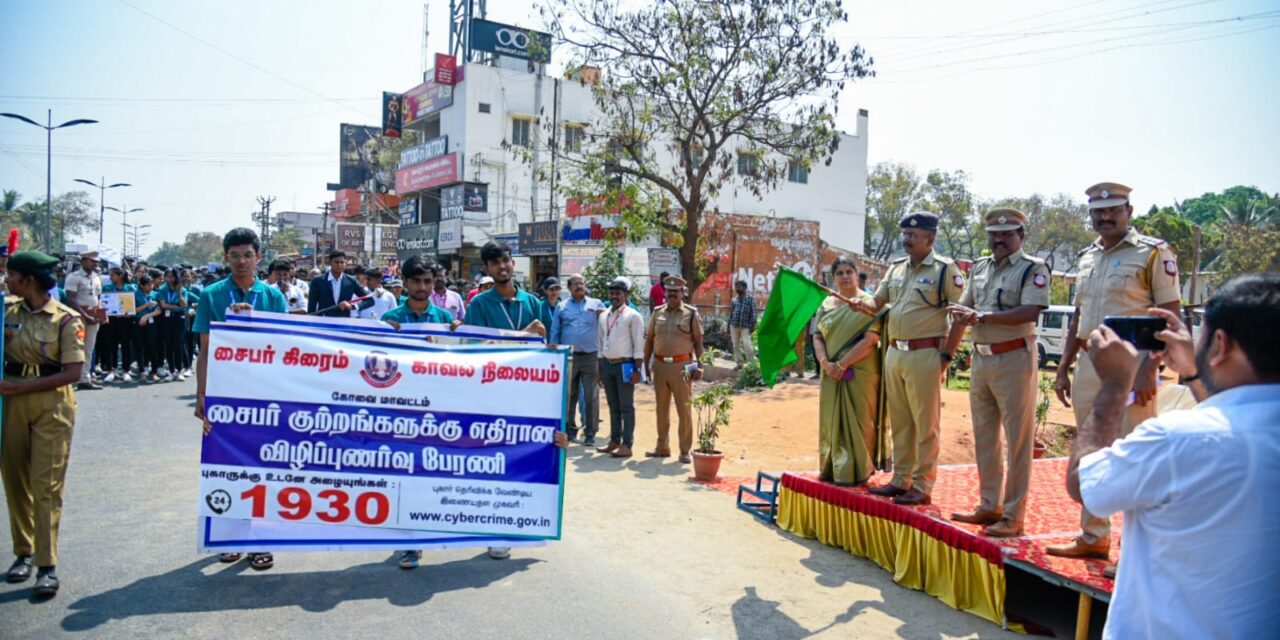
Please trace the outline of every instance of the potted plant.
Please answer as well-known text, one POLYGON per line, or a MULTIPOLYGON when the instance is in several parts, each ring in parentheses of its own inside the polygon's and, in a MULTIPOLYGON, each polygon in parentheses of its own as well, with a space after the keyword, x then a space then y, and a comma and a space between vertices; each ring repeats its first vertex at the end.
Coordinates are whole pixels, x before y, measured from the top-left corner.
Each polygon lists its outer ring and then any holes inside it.
POLYGON ((697 431, 698 445, 696 450, 692 452, 694 465, 695 479, 703 481, 710 481, 716 479, 723 456, 715 447, 720 428, 728 425, 733 402, 731 384, 719 383, 708 387, 693 397, 690 404, 697 417, 697 431))
POLYGON ((1038 387, 1038 398, 1035 410, 1035 418, 1036 424, 1034 436, 1034 442, 1033 457, 1037 459, 1041 458, 1046 454, 1048 444, 1053 440, 1057 440, 1051 430, 1047 428, 1047 419, 1051 401, 1052 381, 1048 378, 1041 375, 1038 387))

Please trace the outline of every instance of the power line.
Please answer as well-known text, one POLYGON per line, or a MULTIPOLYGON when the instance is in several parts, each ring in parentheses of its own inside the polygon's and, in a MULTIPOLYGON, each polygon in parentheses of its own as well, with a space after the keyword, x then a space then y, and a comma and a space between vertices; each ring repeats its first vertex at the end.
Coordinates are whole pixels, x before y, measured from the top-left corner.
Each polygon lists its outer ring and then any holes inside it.
POLYGON ((163 97, 154 98, 130 97, 57 96, 7 95, 0 95, 0 99, 37 102, 100 103, 112 102, 129 104, 136 103, 197 103, 239 105, 248 103, 294 105, 292 104, 327 102, 371 102, 381 100, 375 97, 329 98, 319 99, 289 98, 199 98, 163 97))
POLYGON ((116 1, 155 21, 170 28, 191 39, 250 67, 298 89, 332 103, 360 113, 367 118, 367 113, 342 102, 324 95, 274 72, 264 68, 243 57, 212 43, 161 18, 125 0, 116 1))
POLYGON ((24 161, 15 150, 11 150, 5 144, 0 144, 0 151, 2 151, 12 159, 12 160, 20 165, 29 172, 37 177, 43 177, 43 175, 39 173, 24 161))

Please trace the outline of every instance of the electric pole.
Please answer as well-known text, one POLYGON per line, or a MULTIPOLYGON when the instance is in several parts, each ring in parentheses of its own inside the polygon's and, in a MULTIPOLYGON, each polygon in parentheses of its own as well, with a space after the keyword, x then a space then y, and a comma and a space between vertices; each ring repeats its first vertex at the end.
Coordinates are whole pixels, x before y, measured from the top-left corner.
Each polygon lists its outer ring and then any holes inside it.
POLYGON ((270 213, 271 204, 277 199, 275 196, 258 196, 257 201, 261 207, 261 212, 257 217, 262 229, 261 236, 261 242, 264 248, 264 258, 271 258, 271 237, 272 233, 270 213))

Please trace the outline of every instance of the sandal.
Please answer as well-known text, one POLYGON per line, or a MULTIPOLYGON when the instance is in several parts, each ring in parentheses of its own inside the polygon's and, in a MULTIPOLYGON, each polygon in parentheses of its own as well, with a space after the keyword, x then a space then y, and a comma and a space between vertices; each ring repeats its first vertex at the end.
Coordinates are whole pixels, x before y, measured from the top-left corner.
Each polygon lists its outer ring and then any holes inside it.
POLYGON ((242 553, 221 553, 218 557, 220 562, 227 563, 233 563, 239 560, 243 555, 242 553))
POLYGON ((413 550, 403 552, 399 561, 399 565, 401 569, 414 569, 418 567, 421 555, 419 551, 413 550))
POLYGON ((249 553, 251 567, 256 570, 265 570, 273 567, 274 563, 273 555, 270 553, 249 553))

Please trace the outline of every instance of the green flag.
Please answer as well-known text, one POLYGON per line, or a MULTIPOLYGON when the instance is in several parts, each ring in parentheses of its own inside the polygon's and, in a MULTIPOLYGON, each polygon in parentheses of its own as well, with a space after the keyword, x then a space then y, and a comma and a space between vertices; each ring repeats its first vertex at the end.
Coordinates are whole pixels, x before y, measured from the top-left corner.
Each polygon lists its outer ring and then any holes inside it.
POLYGON ((781 266, 757 330, 758 356, 763 383, 772 386, 780 370, 797 360, 793 344, 805 330, 811 318, 828 295, 827 291, 817 283, 799 272, 781 266))

